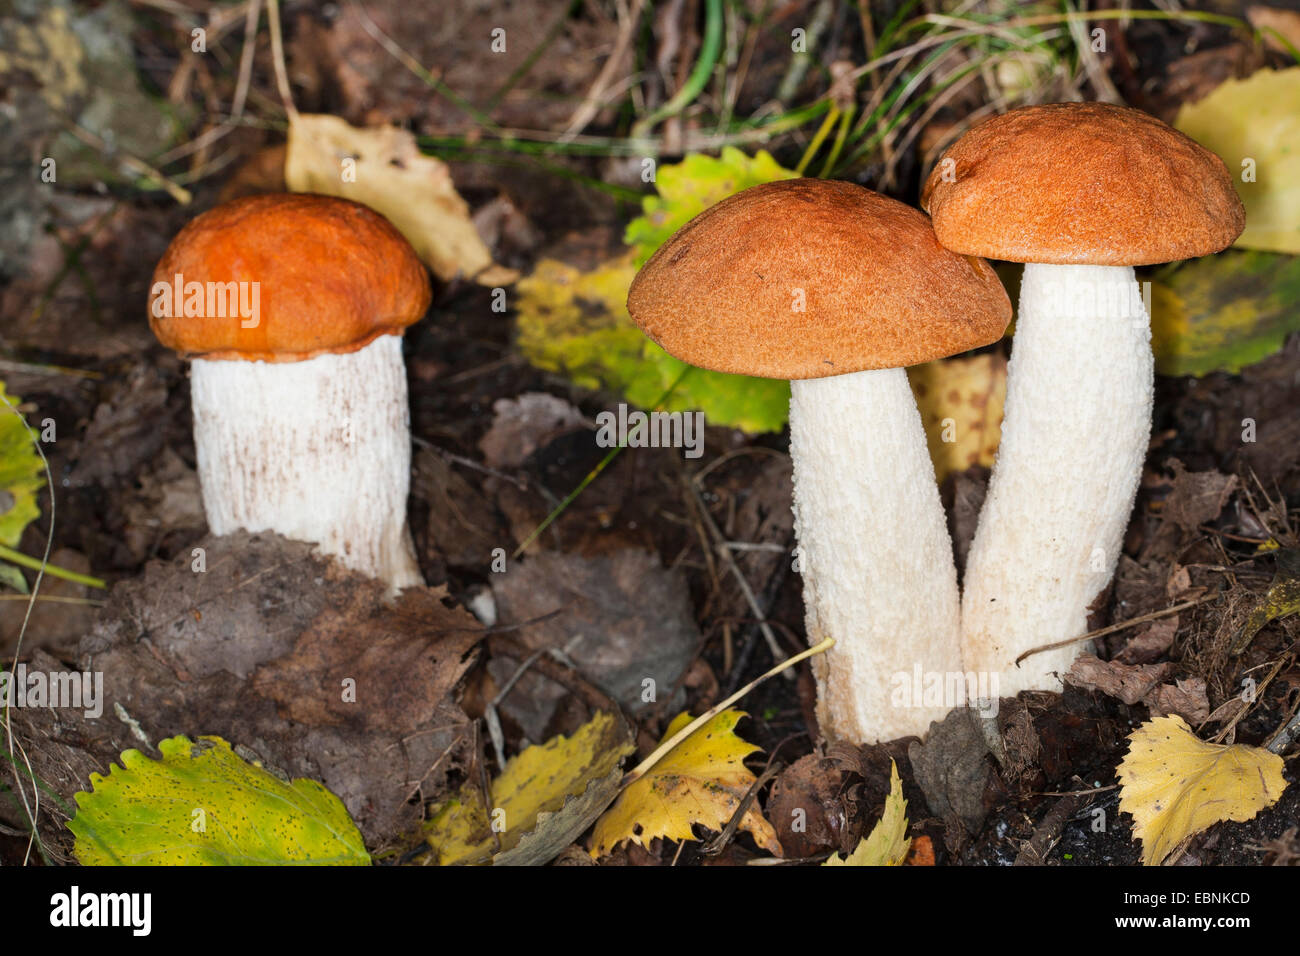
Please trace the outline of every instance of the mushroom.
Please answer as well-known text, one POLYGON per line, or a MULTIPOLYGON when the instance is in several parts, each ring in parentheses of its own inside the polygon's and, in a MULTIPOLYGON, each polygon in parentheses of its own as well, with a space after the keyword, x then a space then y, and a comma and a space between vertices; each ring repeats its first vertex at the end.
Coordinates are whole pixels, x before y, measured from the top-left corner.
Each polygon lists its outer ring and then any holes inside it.
POLYGON ((285 193, 244 198, 216 207, 193 220, 175 237, 155 269, 149 322, 160 342, 191 360, 191 387, 198 472, 208 524, 214 534, 269 531, 315 544, 346 566, 387 582, 391 591, 423 584, 405 520, 410 468, 409 413, 401 340, 405 327, 421 318, 432 299, 428 276, 411 246, 382 216, 354 202, 323 196, 285 193))
POLYGON ((922 198, 941 243, 956 252, 1024 263, 1000 445, 963 580, 963 655, 968 668, 997 673, 1004 696, 1026 689, 1060 690, 1062 674, 1086 645, 1077 643, 1016 660, 1023 652, 1084 634, 1090 605, 1107 586, 1115 569, 1146 454, 1152 410, 1153 368, 1148 315, 1132 267, 1205 255, 1226 248, 1244 228, 1244 212, 1223 161, 1184 135, 1141 111, 1100 103, 1063 103, 1017 109, 978 125, 950 148, 927 179, 922 198))
POLYGON ((722 201, 687 223, 652 256, 633 281, 628 298, 629 313, 649 338, 683 361, 715 371, 791 380, 790 423, 796 530, 810 644, 832 636, 837 644, 815 662, 822 733, 862 744, 922 733, 954 703, 913 694, 917 676, 960 674, 958 592, 951 545, 920 418, 904 368, 999 340, 1010 318, 1010 301, 991 268, 980 259, 957 255, 940 247, 924 214, 848 182, 797 179, 756 186, 722 201))

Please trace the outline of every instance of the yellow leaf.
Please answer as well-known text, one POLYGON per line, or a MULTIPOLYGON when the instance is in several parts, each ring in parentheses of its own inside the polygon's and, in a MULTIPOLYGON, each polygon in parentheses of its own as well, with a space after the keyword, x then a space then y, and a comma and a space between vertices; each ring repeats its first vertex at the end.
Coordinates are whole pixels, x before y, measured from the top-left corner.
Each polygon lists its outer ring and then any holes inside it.
POLYGON ((992 466, 998 445, 1006 391, 1006 361, 999 352, 941 360, 907 369, 925 431, 938 482, 942 482, 948 474, 964 470, 974 464, 992 466))
POLYGON ((1174 126, 1223 158, 1246 210, 1246 229, 1234 244, 1239 247, 1300 254, 1300 127, 1300 66, 1282 70, 1261 69, 1243 80, 1228 79, 1201 100, 1182 105, 1174 126))
POLYGON ((1217 745, 1198 739, 1181 717, 1171 715, 1150 720, 1130 735, 1130 750, 1116 771, 1121 784, 1120 809, 1134 816, 1134 837, 1142 841, 1144 865, 1160 865, 1181 842, 1217 823, 1225 820, 1250 821, 1259 811, 1276 803, 1287 784, 1282 775, 1283 761, 1279 756, 1262 749, 1245 745, 1217 745))
POLYGON ((492 810, 485 809, 477 780, 468 781, 457 795, 432 810, 423 831, 440 865, 492 862, 524 865, 544 863, 576 838, 610 802, 621 779, 619 764, 635 748, 625 724, 610 713, 600 712, 570 737, 559 735, 544 744, 530 747, 507 762, 502 774, 490 784, 492 810), (542 852, 527 860, 519 858, 527 843, 546 827, 565 829, 552 853, 542 852))
MULTIPOLYGON (((642 777, 628 786, 609 810, 596 822, 590 848, 592 857, 604 856, 629 839, 644 847, 656 837, 679 841, 696 839, 692 827, 697 824, 719 832, 732 817, 756 778, 743 764, 744 757, 760 749, 733 734, 735 725, 746 714, 731 708, 720 713, 671 750, 642 777)), ((774 830, 753 803, 740 821, 740 828, 750 832, 758 846, 779 857, 782 852, 774 830)), ((668 739, 693 719, 684 711, 671 722, 662 739, 668 739)))
POLYGON ((443 281, 465 275, 486 286, 507 285, 518 276, 514 271, 494 265, 489 251, 471 222, 468 206, 456 191, 446 163, 421 153, 412 134, 395 127, 358 128, 332 115, 298 114, 291 118, 285 167, 285 181, 294 192, 313 192, 357 201, 386 216, 407 239, 430 269, 443 281))
POLYGON ((907 802, 903 796, 901 781, 895 764, 891 759, 891 790, 881 817, 868 837, 862 839, 856 849, 846 858, 841 858, 839 854, 833 854, 822 866, 901 866, 906 858, 911 842, 906 836, 908 822, 906 815, 907 802))

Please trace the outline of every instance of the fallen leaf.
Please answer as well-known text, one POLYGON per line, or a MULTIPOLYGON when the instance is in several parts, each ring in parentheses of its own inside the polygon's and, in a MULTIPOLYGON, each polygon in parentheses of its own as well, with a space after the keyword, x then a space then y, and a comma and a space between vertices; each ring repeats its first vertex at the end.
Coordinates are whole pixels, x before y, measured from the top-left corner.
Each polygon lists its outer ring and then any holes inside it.
POLYGON ((1234 475, 1227 475, 1217 471, 1188 472, 1178 459, 1169 459, 1167 463, 1175 474, 1173 489, 1164 504, 1164 516, 1186 532, 1194 532, 1202 525, 1215 520, 1238 485, 1238 478, 1234 475))
POLYGON ((1203 99, 1182 105, 1174 126, 1223 158, 1246 209, 1246 229, 1235 243, 1236 247, 1300 254, 1300 151, 1294 145, 1300 141, 1300 66, 1279 70, 1261 69, 1242 80, 1229 79, 1203 99))
MULTIPOLYGON (((591 856, 601 857, 628 840, 644 847, 653 839, 664 838, 675 841, 695 840, 694 825, 719 832, 733 816, 756 778, 743 764, 744 757, 760 749, 735 735, 734 726, 746 714, 731 708, 720 713, 671 750, 643 776, 628 786, 609 810, 597 821, 591 840, 591 856)), ((776 856, 783 855, 774 830, 754 803, 745 813, 738 826, 752 835, 757 846, 776 856)), ((682 712, 667 727, 662 740, 669 739, 691 721, 690 713, 682 712)))
POLYGON ((1168 715, 1148 721, 1130 735, 1130 750, 1116 770, 1121 786, 1119 807, 1134 817, 1133 838, 1142 840, 1143 865, 1160 865, 1184 840, 1223 820, 1248 821, 1278 800, 1287 784, 1282 774, 1283 759, 1265 750, 1241 744, 1222 746, 1197 739, 1183 718, 1168 715))
POLYGON ((766 808, 786 857, 798 859, 810 857, 829 849, 854 843, 841 840, 841 833, 853 826, 847 817, 841 791, 844 773, 832 759, 814 753, 805 755, 783 770, 774 781, 766 808))
POLYGON ((314 192, 357 201, 386 216, 407 239, 425 263, 444 282, 463 275, 485 286, 505 285, 516 280, 517 272, 493 264, 491 254, 475 229, 466 203, 455 190, 447 164, 420 151, 412 133, 390 126, 358 128, 333 115, 299 114, 291 118, 285 167, 285 181, 294 192, 314 192))
POLYGON ((912 846, 903 865, 910 866, 936 866, 935 854, 931 838, 926 835, 921 835, 912 840, 912 846))
POLYGON ((1153 622, 1128 640, 1114 659, 1125 664, 1147 664, 1152 662, 1169 649, 1176 635, 1179 624, 1178 614, 1153 622))
POLYGON ((1083 655, 1076 659, 1064 679, 1075 686, 1096 691, 1118 699, 1131 706, 1140 702, 1169 676, 1172 667, 1171 663, 1129 665, 1116 661, 1103 661, 1093 655, 1083 655))
MULTIPOLYGON (((544 551, 510 563, 507 572, 491 575, 491 584, 498 611, 498 626, 506 628, 533 652, 562 647, 576 668, 633 714, 648 705, 644 695, 648 679, 657 690, 653 696, 663 704, 696 653, 701 639, 684 571, 664 567, 656 553, 631 548, 594 556, 544 551)), ((533 739, 539 739, 557 704, 570 693, 539 675, 527 672, 502 703, 504 712, 516 719, 533 739)), ((520 661, 508 667, 512 673, 520 661)))
POLYGON ((1006 360, 999 352, 968 357, 946 359, 908 368, 908 375, 921 417, 938 482, 942 482, 950 473, 963 471, 973 465, 992 466, 999 441, 1006 390, 1006 360))
POLYGON ((585 419, 580 410, 564 399, 544 392, 527 392, 513 399, 507 398, 498 399, 493 405, 494 416, 491 427, 478 444, 488 465, 495 468, 518 467, 534 452, 564 432, 585 426, 585 419))
POLYGON ((717 158, 697 153, 686 156, 681 163, 659 166, 655 175, 656 194, 642 199, 643 214, 630 222, 623 240, 634 249, 636 267, 643 265, 658 248, 682 226, 707 208, 735 193, 767 182, 798 178, 798 173, 781 167, 767 151, 759 150, 752 158, 733 146, 726 146, 717 158))
POLYGON ((969 835, 978 832, 988 811, 984 801, 985 789, 992 770, 988 758, 988 745, 972 711, 966 708, 957 708, 948 714, 943 721, 932 723, 924 742, 912 742, 907 749, 916 784, 922 789, 928 808, 945 822, 945 841, 951 850, 959 847, 969 835))
POLYGON ((1203 375, 1220 370, 1234 373, 1277 352, 1290 333, 1300 330, 1300 311, 1293 307, 1300 294, 1300 257, 1265 252, 1235 249, 1183 263, 1151 282, 1151 305, 1152 345, 1157 373, 1167 376, 1203 375))
POLYGON ((906 835, 908 823, 906 815, 907 803, 903 795, 901 781, 895 764, 891 759, 891 787, 881 818, 867 837, 863 838, 856 849, 844 859, 836 852, 822 866, 901 866, 907 857, 911 842, 906 835))
MULTIPOLYGON (((459 467, 434 448, 419 448, 414 456, 411 489, 413 496, 426 504, 428 516, 425 528, 426 557, 436 556, 448 565, 482 569, 491 565, 494 550, 508 540, 508 532, 488 493, 484 488, 481 474, 459 467)), ((437 581, 443 576, 435 571, 429 576, 437 581)))
POLYGON ((1253 608, 1239 635, 1233 640, 1232 653, 1240 653, 1266 624, 1300 612, 1300 575, 1296 575, 1295 558, 1285 561, 1279 556, 1277 571, 1262 602, 1253 608))
POLYGON ((570 737, 560 735, 541 745, 531 746, 509 760, 502 772, 490 785, 491 811, 485 808, 478 780, 469 780, 454 797, 431 810, 423 832, 440 865, 491 863, 499 865, 541 865, 553 859, 602 813, 614 797, 621 779, 620 762, 635 749, 630 729, 617 715, 600 712, 570 737))
POLYGON ((637 329, 626 309, 626 295, 636 269, 630 252, 586 272, 551 258, 541 260, 532 273, 517 284, 516 317, 519 348, 535 367, 562 373, 583 388, 621 391, 632 404, 653 410, 670 387, 678 383, 661 407, 667 411, 701 410, 710 424, 734 427, 753 433, 781 431, 788 415, 789 389, 787 381, 747 377, 694 368, 668 354, 637 329))
POLYGON ((1164 684, 1155 688, 1146 695, 1143 701, 1148 707, 1153 717, 1169 714, 1175 714, 1194 724, 1201 724, 1209 718, 1210 712, 1205 681, 1200 678, 1179 679, 1173 684, 1164 684))
POLYGON ((23 400, 13 395, 6 395, 4 383, 0 381, 0 543, 11 548, 16 548, 25 528, 41 514, 35 497, 45 485, 43 461, 34 444, 35 437, 18 408, 23 400))
MULTIPOLYGON (((90 632, 81 640, 77 669, 103 672, 103 718, 45 741, 36 771, 43 778, 88 745, 85 738, 120 737, 116 752, 134 745, 130 728, 113 716, 120 706, 150 741, 180 733, 214 733, 230 741, 245 742, 290 775, 318 779, 341 799, 371 846, 388 845, 418 825, 423 811, 411 794, 434 791, 460 762, 461 751, 472 735, 456 700, 456 686, 473 662, 472 649, 482 637, 482 625, 462 609, 447 603, 445 590, 412 587, 390 603, 381 582, 350 571, 303 543, 268 534, 238 534, 197 539, 174 559, 150 561, 140 576, 116 583, 90 632)), ((55 719, 67 725, 75 716, 64 708, 55 719)))
POLYGON ((77 813, 68 826, 76 836, 75 854, 82 865, 279 865, 298 864, 367 865, 370 861, 360 834, 339 799, 321 784, 310 779, 283 780, 237 756, 225 740, 205 735, 196 742, 179 735, 159 742, 160 760, 151 760, 136 749, 121 753, 121 765, 110 765, 109 775, 90 774, 91 792, 76 793, 77 813))

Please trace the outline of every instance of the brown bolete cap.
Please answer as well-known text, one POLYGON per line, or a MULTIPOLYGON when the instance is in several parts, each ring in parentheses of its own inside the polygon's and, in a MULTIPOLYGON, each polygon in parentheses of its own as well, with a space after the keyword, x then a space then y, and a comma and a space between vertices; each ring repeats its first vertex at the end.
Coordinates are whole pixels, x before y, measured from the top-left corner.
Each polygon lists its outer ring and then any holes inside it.
POLYGON ((242 198, 217 207, 190 221, 173 240, 155 269, 149 309, 151 327, 162 343, 184 355, 213 359, 297 361, 323 354, 354 352, 384 334, 400 334, 426 312, 432 295, 428 275, 412 247, 384 217, 364 206, 347 200, 311 194, 274 194, 242 198), (160 285, 170 295, 179 275, 182 283, 257 283, 258 324, 244 329, 240 314, 229 308, 204 309, 201 315, 157 301, 160 285))
POLYGON ((633 280, 628 297, 629 313, 646 335, 675 357, 702 368, 769 378, 802 379, 918 364, 987 344, 1000 339, 1012 315, 1008 296, 986 262, 946 250, 938 243, 927 217, 915 209, 851 183, 813 179, 795 179, 759 185, 731 196, 695 217, 658 249, 633 280))
POLYGON ((1245 227, 1244 210, 1223 160, 1185 135, 1142 111, 1101 103, 1060 103, 1016 109, 975 126, 945 152, 923 187, 921 206, 931 214, 940 243, 955 251, 1010 261, 1048 264, 1149 265, 1211 254, 1230 245, 1245 227))

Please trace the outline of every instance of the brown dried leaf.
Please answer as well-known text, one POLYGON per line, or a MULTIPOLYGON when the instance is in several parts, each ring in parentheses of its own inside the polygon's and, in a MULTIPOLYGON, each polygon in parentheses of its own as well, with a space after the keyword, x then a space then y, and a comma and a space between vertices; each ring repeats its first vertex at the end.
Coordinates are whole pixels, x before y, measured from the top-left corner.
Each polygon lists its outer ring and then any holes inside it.
POLYGON ((1216 519, 1238 483, 1236 475, 1226 475, 1216 471, 1188 472, 1179 459, 1171 458, 1166 463, 1174 472, 1174 488, 1165 503, 1164 513, 1167 519, 1173 522, 1185 532, 1195 531, 1199 526, 1216 519))
POLYGON ((1192 724, 1199 724, 1207 720, 1210 713, 1205 681, 1200 678, 1190 678, 1184 680, 1180 679, 1174 684, 1164 684, 1155 688, 1144 697, 1143 701, 1150 709, 1152 717, 1174 714, 1182 717, 1192 724))
POLYGON ((856 844, 861 828, 851 826, 846 816, 841 790, 845 774, 832 760, 813 753, 801 758, 781 772, 774 783, 767 807, 767 814, 776 831, 778 839, 788 858, 807 858, 828 850, 846 851, 856 844), (848 842, 842 837, 847 829, 853 831, 848 842))
POLYGON ((1169 663, 1138 665, 1128 665, 1115 661, 1103 661, 1091 654, 1078 657, 1064 679, 1073 685, 1089 690, 1094 690, 1118 699, 1129 705, 1137 704, 1167 677, 1173 666, 1169 663))
POLYGON ((1153 622, 1130 639, 1115 657, 1116 661, 1125 664, 1147 664, 1154 661, 1167 651, 1172 644, 1179 626, 1179 617, 1174 615, 1153 622))
POLYGON ((493 405, 494 418, 491 427, 478 444, 488 465, 495 468, 518 467, 534 452, 547 444, 560 434, 583 426, 587 423, 580 410, 564 399, 546 393, 529 392, 512 399, 498 399, 493 405))

